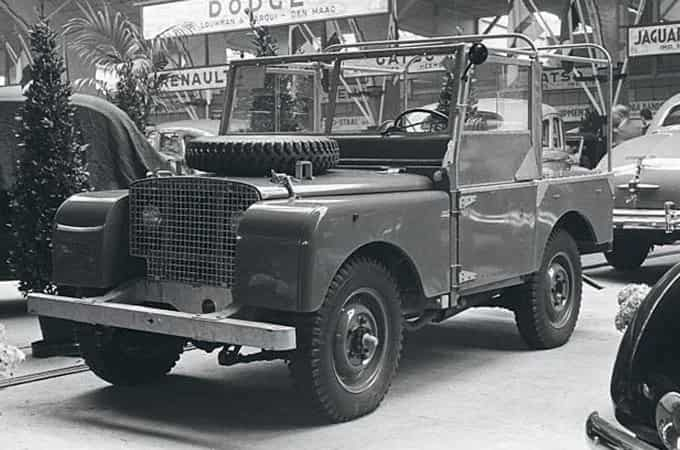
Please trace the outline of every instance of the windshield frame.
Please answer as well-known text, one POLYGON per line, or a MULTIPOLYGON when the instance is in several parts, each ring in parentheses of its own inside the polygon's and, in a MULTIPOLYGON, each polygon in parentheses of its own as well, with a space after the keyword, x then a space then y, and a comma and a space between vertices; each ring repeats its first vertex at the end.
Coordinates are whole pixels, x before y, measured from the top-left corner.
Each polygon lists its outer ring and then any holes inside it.
MULTIPOLYGON (((235 92, 235 82, 237 70, 245 66, 272 66, 299 63, 306 63, 324 70, 329 70, 331 74, 329 89, 329 114, 324 128, 318 131, 305 133, 312 135, 329 135, 333 133, 332 125, 336 110, 336 100, 339 81, 343 61, 362 58, 409 57, 417 57, 426 58, 431 56, 450 55, 467 48, 468 42, 464 41, 432 45, 424 48, 427 39, 422 46, 412 46, 359 50, 343 51, 339 52, 263 57, 231 61, 228 75, 226 96, 219 129, 220 135, 233 134, 229 129, 235 92)), ((528 51, 520 49, 489 48, 492 57, 506 55, 525 55, 528 51)), ((453 101, 447 114, 450 120, 445 133, 452 136, 453 130, 453 119, 457 111, 453 101)), ((282 134, 296 134, 300 132, 237 132, 244 135, 255 134, 267 135, 282 134)), ((410 62, 402 72, 407 78, 413 74, 408 72, 410 62)), ((459 72, 458 76, 462 75, 463 66, 454 69, 459 72)), ((318 97, 315 101, 315 107, 320 100, 318 97)), ((315 120, 322 120, 319 116, 315 120)))

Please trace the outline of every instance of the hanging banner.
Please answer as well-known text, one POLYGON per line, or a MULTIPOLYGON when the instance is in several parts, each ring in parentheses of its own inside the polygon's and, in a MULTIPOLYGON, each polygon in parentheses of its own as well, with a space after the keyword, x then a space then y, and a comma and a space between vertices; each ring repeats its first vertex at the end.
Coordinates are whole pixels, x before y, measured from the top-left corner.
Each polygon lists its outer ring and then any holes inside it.
POLYGON ((587 111, 593 109, 591 105, 587 104, 582 104, 580 105, 558 105, 554 106, 556 110, 558 110, 563 121, 566 122, 580 122, 584 117, 587 111))
POLYGON ((227 79, 228 65, 222 65, 218 66, 209 66, 170 70, 159 72, 159 75, 168 75, 160 89, 164 92, 189 91, 194 90, 201 90, 225 88, 227 79))
POLYGON ((385 76, 403 74, 407 67, 409 74, 416 73, 445 71, 445 67, 441 63, 449 56, 441 55, 415 56, 403 56, 391 55, 389 56, 382 56, 374 58, 356 59, 347 60, 343 61, 343 76, 347 78, 384 75, 385 76))
POLYGON ((674 22, 648 26, 628 27, 628 55, 631 57, 680 53, 680 22, 674 22))
POLYGON ((544 70, 541 75, 542 77, 543 91, 558 90, 581 89, 581 81, 585 81, 586 85, 590 87, 595 84, 591 77, 584 75, 579 75, 559 69, 554 70, 544 70))
POLYGON ((284 25, 315 21, 322 21, 335 19, 389 13, 389 0, 365 0, 361 1, 351 0, 185 0, 179 1, 141 6, 143 38, 150 39, 165 33, 171 33, 170 28, 177 27, 185 34, 192 35, 251 29, 246 9, 253 11, 257 25, 267 26, 284 25))

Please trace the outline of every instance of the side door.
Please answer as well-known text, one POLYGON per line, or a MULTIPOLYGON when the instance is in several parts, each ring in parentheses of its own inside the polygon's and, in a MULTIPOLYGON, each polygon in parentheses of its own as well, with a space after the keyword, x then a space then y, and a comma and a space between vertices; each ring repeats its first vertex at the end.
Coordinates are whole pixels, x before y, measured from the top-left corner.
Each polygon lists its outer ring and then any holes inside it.
POLYGON ((533 68, 528 61, 490 58, 486 63, 476 68, 471 83, 469 104, 474 105, 466 120, 460 143, 458 187, 460 191, 459 218, 459 261, 461 272, 460 287, 463 292, 488 285, 516 281, 520 276, 533 271, 536 216, 537 181, 539 177, 540 139, 540 120, 533 120, 537 109, 532 107, 533 68))

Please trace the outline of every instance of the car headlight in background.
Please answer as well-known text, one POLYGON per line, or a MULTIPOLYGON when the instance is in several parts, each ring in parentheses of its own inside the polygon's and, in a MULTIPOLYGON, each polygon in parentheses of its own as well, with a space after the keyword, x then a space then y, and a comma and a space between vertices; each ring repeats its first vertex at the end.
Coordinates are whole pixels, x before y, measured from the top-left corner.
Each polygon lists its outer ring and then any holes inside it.
POLYGON ((656 425, 661 441, 668 450, 676 450, 680 449, 680 394, 673 392, 669 392, 663 396, 656 406, 656 425))

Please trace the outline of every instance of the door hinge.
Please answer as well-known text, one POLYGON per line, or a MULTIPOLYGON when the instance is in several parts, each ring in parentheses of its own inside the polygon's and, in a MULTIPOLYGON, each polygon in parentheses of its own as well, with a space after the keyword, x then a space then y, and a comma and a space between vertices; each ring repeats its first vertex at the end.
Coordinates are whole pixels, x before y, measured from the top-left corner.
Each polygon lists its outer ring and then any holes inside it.
POLYGON ((477 273, 474 272, 461 270, 459 273, 458 281, 460 285, 461 284, 468 282, 473 281, 477 278, 477 273))
POLYGON ((459 204, 459 208, 461 211, 465 209, 476 202, 477 200, 477 196, 473 194, 469 194, 471 195, 464 195, 460 197, 459 204))
POLYGON ((455 287, 457 287, 465 283, 473 281, 477 278, 477 273, 469 271, 462 270, 461 266, 453 265, 451 267, 451 279, 455 287))

